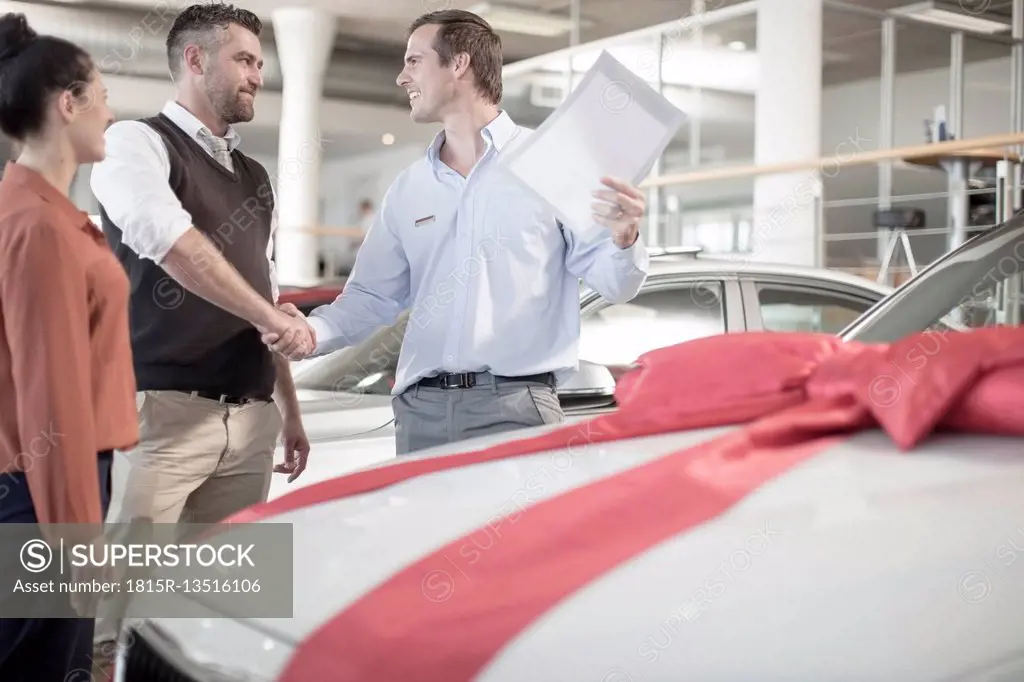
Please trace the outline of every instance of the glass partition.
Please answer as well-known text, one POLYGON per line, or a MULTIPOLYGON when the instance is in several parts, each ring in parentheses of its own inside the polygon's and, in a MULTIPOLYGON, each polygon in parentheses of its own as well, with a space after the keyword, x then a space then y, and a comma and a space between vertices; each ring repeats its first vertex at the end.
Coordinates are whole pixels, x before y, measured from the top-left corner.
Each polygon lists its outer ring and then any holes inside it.
MULTIPOLYGON (((1024 51, 1018 38, 1024 35, 1024 16, 1017 31, 1010 32, 1011 3, 984 3, 968 13, 1007 25, 989 34, 927 24, 897 10, 875 10, 858 1, 823 0, 821 135, 820 156, 835 158, 792 175, 794 197, 812 204, 818 264, 875 278, 890 252, 892 231, 878 226, 879 212, 898 208, 921 213, 921 224, 906 232, 918 269, 940 257, 957 241, 985 231, 995 223, 995 189, 999 161, 1016 162, 1019 146, 964 150, 950 158, 919 150, 906 156, 862 165, 847 162, 853 155, 926 144, 941 137, 963 139, 1024 130, 1024 51)), ((696 0, 679 5, 704 9, 665 23, 507 64, 504 70, 504 107, 518 123, 537 128, 562 104, 604 49, 686 113, 686 121, 653 168, 651 178, 676 178, 707 170, 755 165, 756 90, 773 76, 759 73, 756 1, 696 0)), ((699 246, 708 254, 740 254, 755 261, 776 233, 763 226, 772 217, 754 210, 755 173, 698 182, 673 180, 647 184, 648 214, 641 229, 646 242, 654 247, 699 246)), ((915 270, 902 255, 891 264, 890 284, 898 284, 915 270)))
MULTIPOLYGON (((862 3, 824 0, 822 33, 822 157, 924 144, 937 132, 936 118, 946 117, 945 133, 971 137, 1012 131, 1011 100, 1019 90, 1011 74, 1012 41, 1009 30, 986 35, 926 23, 903 14, 866 8, 862 3)), ((730 4, 710 1, 692 4, 705 9, 672 22, 506 65, 505 73, 506 107, 513 117, 531 127, 539 126, 564 100, 604 49, 685 112, 688 118, 655 167, 651 176, 670 176, 722 166, 743 166, 755 163, 755 93, 762 78, 757 65, 757 2, 730 4)), ((889 233, 875 226, 877 210, 903 208, 924 211, 926 226, 908 234, 922 266, 946 252, 957 229, 965 236, 976 233, 990 217, 997 150, 985 161, 971 163, 956 173, 941 160, 912 158, 846 167, 841 163, 818 173, 822 196, 815 199, 823 265, 870 273, 877 270, 887 251, 889 233)), ((649 215, 643 231, 647 242, 656 246, 700 246, 708 252, 757 255, 755 226, 765 219, 753 214, 754 178, 750 176, 719 181, 671 184, 648 189, 649 215)))

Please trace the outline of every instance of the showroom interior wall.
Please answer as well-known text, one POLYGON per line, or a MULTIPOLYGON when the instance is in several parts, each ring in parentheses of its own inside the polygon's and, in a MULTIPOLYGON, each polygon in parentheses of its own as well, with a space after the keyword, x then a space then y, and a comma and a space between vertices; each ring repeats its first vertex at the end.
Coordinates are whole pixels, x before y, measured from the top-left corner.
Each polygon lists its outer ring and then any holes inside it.
MULTIPOLYGON (((342 157, 325 157, 321 173, 321 222, 326 225, 350 226, 359 200, 367 196, 377 205, 393 178, 422 153, 432 128, 426 125, 423 138, 412 144, 380 145, 381 151, 342 157)), ((876 78, 823 88, 822 102, 822 153, 831 154, 842 144, 857 139, 866 151, 879 148, 879 120, 880 80, 876 78)), ((964 133, 968 138, 1010 130, 1010 57, 964 65, 964 133)), ((897 75, 894 142, 898 146, 924 143, 924 120, 931 117, 935 106, 949 101, 949 70, 942 68, 897 75)), ((753 201, 753 183, 747 179, 706 185, 694 185, 679 193, 684 197, 683 209, 733 204, 748 205, 753 201)), ((877 168, 869 166, 843 169, 824 180, 827 200, 872 197, 877 194, 877 168)), ((893 176, 893 195, 946 192, 946 179, 941 171, 896 166, 893 176)), ((867 206, 829 208, 826 217, 829 234, 868 232, 874 207, 867 206)), ((841 263, 869 258, 875 245, 867 240, 835 242, 830 246, 830 260, 841 263)), ((98 208, 88 186, 89 167, 82 168, 72 189, 72 199, 84 210, 95 212, 98 208)), ((943 226, 947 222, 945 198, 917 200, 909 204, 926 210, 929 226, 943 226)), ((932 259, 944 250, 942 237, 915 237, 914 248, 922 259, 932 259)), ((256 157, 269 169, 277 169, 277 156, 257 153, 256 157)), ((749 159, 731 157, 730 163, 752 163, 752 145, 749 159)), ((0 151, 4 161, 8 157, 6 144, 0 151)), ((669 153, 685 156, 685 149, 669 153)))
MULTIPOLYGON (((864 151, 880 149, 880 79, 869 79, 828 88, 823 93, 822 154, 844 154, 847 148, 836 150, 851 140, 859 139, 864 151)), ((1010 81, 1011 61, 1007 58, 966 64, 964 70, 963 133, 968 138, 1011 131, 1010 81)), ((926 143, 925 120, 933 118, 935 106, 948 105, 950 86, 949 69, 940 68, 896 75, 893 132, 893 144, 899 147, 926 143)), ((893 171, 894 207, 917 207, 925 211, 928 227, 948 226, 946 197, 897 201, 899 196, 947 192, 947 180, 943 171, 896 164, 893 171)), ((875 165, 840 169, 824 181, 826 200, 864 198, 878 196, 878 171, 875 165)), ((829 234, 858 233, 870 231, 874 206, 831 207, 825 215, 829 234)), ((850 261, 873 256, 874 243, 869 241, 832 242, 830 251, 833 260, 850 261)), ((930 261, 946 250, 944 235, 914 236, 913 248, 919 260, 930 261)))
MULTIPOLYGON (((403 108, 388 109, 386 128, 397 133, 394 145, 381 144, 381 106, 346 108, 325 104, 324 120, 354 134, 368 125, 374 129, 364 133, 363 147, 381 150, 367 153, 325 153, 321 170, 319 222, 330 227, 351 225, 359 200, 369 197, 377 205, 394 176, 421 154, 434 131, 434 126, 411 126, 403 108), (419 140, 407 144, 412 127, 423 132, 419 140), (396 118, 407 126, 401 132, 396 118)), ((853 139, 866 150, 879 148, 880 78, 870 79, 823 88, 821 115, 821 151, 827 154, 853 139)), ((964 74, 964 132, 967 138, 1010 130, 1010 85, 1011 66, 1007 47, 1007 58, 965 64, 964 74)), ((924 143, 924 119, 930 118, 936 105, 947 103, 950 90, 949 68, 896 74, 894 145, 924 143)), ((752 206, 754 181, 742 180, 709 185, 691 185, 675 191, 683 197, 681 211, 694 213, 708 206, 752 206)), ((875 197, 878 192, 878 170, 874 167, 843 168, 833 177, 824 177, 826 200, 875 197)), ((946 192, 946 177, 938 170, 896 167, 893 178, 893 195, 946 192)), ((826 222, 830 234, 870 231, 872 205, 827 209, 826 222)), ((153 101, 144 108, 159 105, 168 87, 154 79, 115 77, 111 95, 142 94, 153 101)), ((873 256, 875 246, 872 240, 836 242, 830 246, 830 261, 855 261, 873 256)), ((750 106, 749 135, 739 137, 739 144, 731 144, 724 155, 729 164, 753 163, 753 105, 750 106)), ((929 227, 945 227, 947 220, 945 198, 918 200, 910 204, 927 210, 929 227)), ((88 168, 82 168, 71 194, 80 207, 94 213, 97 207, 88 189, 88 168)), ((281 94, 266 92, 258 112, 262 125, 274 123, 273 116, 281 111, 281 94)), ((914 245, 923 260, 929 260, 944 250, 942 237, 917 237, 914 245)), ((684 170, 678 164, 688 160, 688 151, 683 146, 665 154, 679 160, 666 166, 672 171, 684 170)), ((277 169, 277 157, 272 154, 255 154, 270 170, 277 169)), ((936 31, 936 40, 948 42, 948 34, 936 31)), ((125 102, 115 102, 115 106, 123 110, 125 102)), ((897 67, 900 54, 897 40, 897 67)), ((970 37, 966 49, 970 56, 970 37)), ((0 156, 6 157, 1 144, 0 156)))
POLYGON ((391 183, 400 172, 417 159, 425 154, 427 143, 405 145, 383 146, 383 150, 340 159, 330 159, 325 162, 321 173, 323 204, 324 208, 322 222, 329 226, 348 226, 352 224, 359 202, 366 197, 377 207, 391 183))
MULTIPOLYGON (((329 225, 348 225, 359 199, 367 195, 377 203, 396 174, 424 151, 423 144, 390 147, 348 159, 328 159, 322 175, 326 210, 322 220, 329 225)), ((824 88, 822 93, 821 144, 822 154, 845 154, 855 140, 865 152, 880 148, 880 78, 873 78, 824 88)), ((968 138, 1010 130, 1010 57, 964 65, 964 133, 968 138)), ((925 120, 932 117, 935 107, 949 100, 949 69, 939 68, 897 75, 894 140, 896 146, 924 144, 925 120)), ((878 170, 871 166, 831 170, 824 179, 827 200, 876 197, 878 170)), ((753 202, 753 182, 746 179, 705 185, 691 185, 679 193, 693 208, 753 202)), ((941 171, 898 167, 894 171, 893 196, 946 191, 946 179, 941 171)), ((829 233, 863 232, 870 228, 872 206, 829 209, 828 219, 829 233)), ((946 205, 944 197, 913 202, 927 212, 929 224, 937 227, 946 224, 946 205)), ((846 242, 837 250, 842 257, 842 246, 858 254, 870 254, 874 246, 869 243, 846 242)), ((730 164, 753 163, 752 145, 746 158, 731 156, 730 164)), ((927 249, 929 239, 942 249, 942 238, 919 237, 927 249)), ((685 149, 668 152, 682 158, 685 149)))

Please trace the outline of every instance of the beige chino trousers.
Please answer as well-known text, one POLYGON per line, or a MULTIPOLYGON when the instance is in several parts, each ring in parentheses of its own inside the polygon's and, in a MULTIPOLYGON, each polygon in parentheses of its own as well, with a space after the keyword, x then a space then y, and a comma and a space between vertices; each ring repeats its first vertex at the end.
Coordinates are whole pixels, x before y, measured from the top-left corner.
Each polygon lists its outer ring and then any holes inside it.
MULTIPOLYGON (((136 519, 148 519, 157 524, 189 523, 202 524, 216 523, 246 507, 266 501, 273 473, 274 455, 283 425, 282 415, 274 402, 234 405, 175 391, 145 391, 137 394, 140 443, 130 451, 115 451, 112 472, 111 498, 106 524, 127 524, 136 519)), ((120 624, 115 616, 104 613, 111 605, 101 603, 96 625, 95 642, 108 644, 116 639, 120 624)))

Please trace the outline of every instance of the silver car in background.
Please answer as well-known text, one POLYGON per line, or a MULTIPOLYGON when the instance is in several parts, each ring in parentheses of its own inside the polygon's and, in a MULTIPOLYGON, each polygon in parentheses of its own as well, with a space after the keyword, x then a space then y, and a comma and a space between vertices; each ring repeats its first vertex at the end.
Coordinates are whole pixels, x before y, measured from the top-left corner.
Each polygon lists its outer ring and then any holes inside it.
MULTIPOLYGON (((590 417, 614 407, 615 381, 643 352, 717 334, 765 330, 837 333, 894 290, 890 287, 847 272, 734 259, 707 257, 694 248, 651 249, 651 271, 640 293, 627 304, 612 304, 587 287, 581 290, 580 370, 558 389, 560 401, 569 421, 590 417)), ((312 450, 307 470, 293 484, 276 478, 270 492, 272 498, 303 486, 395 457, 394 424, 391 394, 406 324, 405 315, 394 325, 380 329, 364 342, 331 354, 295 363, 292 369, 312 450)))

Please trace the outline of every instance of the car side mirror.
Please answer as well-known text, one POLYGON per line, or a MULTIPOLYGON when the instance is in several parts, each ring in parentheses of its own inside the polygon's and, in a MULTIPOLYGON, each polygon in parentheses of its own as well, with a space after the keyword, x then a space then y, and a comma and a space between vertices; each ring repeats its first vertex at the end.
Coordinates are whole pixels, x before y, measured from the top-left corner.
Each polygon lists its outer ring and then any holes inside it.
POLYGON ((573 398, 609 398, 615 395, 616 383, 613 375, 604 365, 586 361, 580 361, 578 370, 564 383, 559 387, 558 392, 560 399, 573 398))

